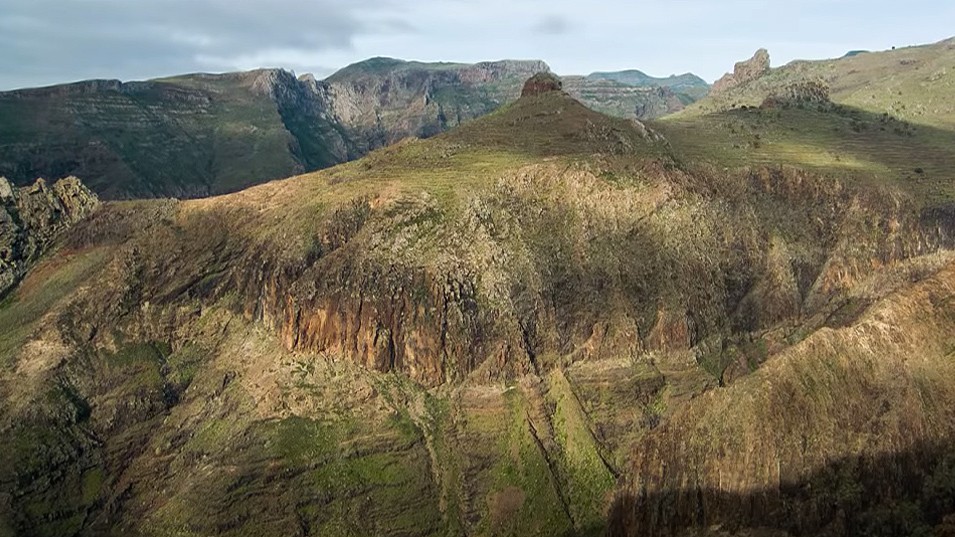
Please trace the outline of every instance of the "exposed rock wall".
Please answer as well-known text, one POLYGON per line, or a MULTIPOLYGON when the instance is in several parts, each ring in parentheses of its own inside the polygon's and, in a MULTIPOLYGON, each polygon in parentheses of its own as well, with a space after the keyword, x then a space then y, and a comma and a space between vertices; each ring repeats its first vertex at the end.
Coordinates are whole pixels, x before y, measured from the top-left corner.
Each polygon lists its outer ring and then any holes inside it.
POLYGON ((562 77, 564 91, 594 110, 610 115, 641 120, 654 119, 683 109, 690 100, 683 97, 670 88, 663 86, 631 86, 614 80, 576 76, 562 77))
POLYGON ((348 67, 326 79, 331 110, 344 127, 361 153, 395 142, 409 136, 428 137, 490 112, 516 98, 525 79, 537 72, 549 72, 549 67, 542 61, 512 61, 486 62, 470 65, 422 64, 378 57, 348 67))
POLYGON ((2 296, 19 281, 33 261, 66 229, 92 212, 98 204, 97 197, 75 177, 64 178, 49 187, 43 179, 39 179, 30 187, 14 188, 5 178, 0 177, 0 296, 2 296))
POLYGON ((718 94, 730 89, 747 83, 757 79, 770 71, 770 58, 766 49, 758 49, 752 58, 736 63, 734 67, 734 72, 726 74, 714 83, 711 89, 711 94, 718 94))

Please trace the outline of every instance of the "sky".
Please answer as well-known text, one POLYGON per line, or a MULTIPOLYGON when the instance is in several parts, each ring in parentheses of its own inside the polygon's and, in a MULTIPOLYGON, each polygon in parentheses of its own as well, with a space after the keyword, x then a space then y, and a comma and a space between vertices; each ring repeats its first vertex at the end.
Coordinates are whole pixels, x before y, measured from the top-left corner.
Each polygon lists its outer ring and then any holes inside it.
POLYGON ((793 60, 838 57, 853 49, 877 50, 935 42, 955 35, 955 3, 950 0, 910 0, 905 2, 872 0, 403 0, 0 0, 0 90, 47 85, 93 78, 136 80, 193 72, 222 72, 276 66, 323 77, 346 65, 375 55, 427 61, 471 62, 502 59, 543 59, 558 74, 565 75, 636 68, 655 76, 693 72, 711 82, 762 47, 768 49, 774 67, 793 60))

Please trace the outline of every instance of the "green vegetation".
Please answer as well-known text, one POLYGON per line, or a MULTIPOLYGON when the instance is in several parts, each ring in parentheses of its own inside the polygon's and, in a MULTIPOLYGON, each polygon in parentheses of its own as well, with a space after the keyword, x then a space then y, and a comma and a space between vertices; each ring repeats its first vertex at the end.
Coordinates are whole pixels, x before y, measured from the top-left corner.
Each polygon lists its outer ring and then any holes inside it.
POLYGON ((439 71, 458 70, 469 66, 465 64, 448 62, 417 62, 385 57, 376 57, 354 63, 333 73, 327 80, 331 82, 336 82, 346 79, 371 76, 378 76, 404 70, 427 71, 439 71))
POLYGON ((955 131, 925 126, 916 127, 885 114, 880 115, 841 106, 829 111, 806 109, 766 109, 754 108, 731 110, 699 116, 677 115, 652 125, 666 136, 677 155, 688 161, 711 163, 728 167, 790 165, 816 171, 861 184, 888 184, 910 193, 930 204, 944 202, 953 198, 951 177, 952 165, 950 148, 955 142, 955 131))
MULTIPOLYGON (((296 139, 286 126, 276 104, 236 79, 186 76, 175 79, 102 88, 89 92, 64 90, 59 96, 47 95, 41 89, 0 94, 0 113, 5 119, 5 127, 0 135, 0 153, 12 168, 0 169, 1 174, 22 185, 39 177, 54 179, 67 175, 81 176, 90 188, 106 199, 150 197, 190 197, 233 191, 269 179, 284 177, 305 169, 305 164, 288 150, 296 139), (41 159, 27 157, 40 152, 41 159)), ((319 160, 324 167, 342 159, 322 160, 322 155, 312 155, 308 170, 319 160)), ((312 138, 304 135, 302 142, 312 144, 312 138)))
POLYGON ((40 327, 40 321, 53 307, 56 303, 66 298, 87 280, 89 276, 102 268, 108 258, 107 249, 93 249, 88 251, 63 255, 47 260, 36 267, 17 289, 4 299, 0 306, 0 364, 9 365, 13 356, 23 345, 34 331, 40 327))
POLYGON ((0 400, 0 490, 11 498, 0 506, 0 525, 37 534, 252 535, 596 535, 609 531, 745 530, 757 526, 807 535, 839 527, 844 519, 872 531, 913 532, 936 528, 951 510, 951 457, 955 401, 952 255, 935 251, 953 244, 948 130, 788 91, 770 107, 710 109, 721 95, 650 127, 604 116, 557 92, 533 96, 428 140, 407 140, 346 164, 216 198, 179 202, 108 204, 63 240, 70 246, 47 256, 0 308, 6 360, 0 387, 17 395, 0 400), (888 482, 874 478, 882 467, 894 473, 888 482))

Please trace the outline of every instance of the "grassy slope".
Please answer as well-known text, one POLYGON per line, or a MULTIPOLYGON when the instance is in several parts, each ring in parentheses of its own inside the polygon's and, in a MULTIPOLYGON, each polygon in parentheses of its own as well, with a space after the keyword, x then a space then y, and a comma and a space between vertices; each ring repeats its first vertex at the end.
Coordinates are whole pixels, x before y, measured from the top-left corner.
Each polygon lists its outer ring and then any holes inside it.
MULTIPOLYGON (((587 419, 575 405, 571 387, 559 376, 538 387, 473 387, 485 397, 473 398, 471 388, 428 393, 399 376, 378 374, 316 354, 289 353, 265 330, 234 316, 228 299, 207 307, 200 318, 177 321, 175 341, 157 340, 120 320, 105 350, 86 349, 65 362, 30 361, 32 385, 78 397, 38 399, 18 390, 15 399, 34 408, 30 421, 4 423, 7 453, 20 457, 29 442, 50 443, 31 422, 67 440, 100 434, 110 440, 93 448, 78 441, 62 451, 41 451, 36 458, 11 460, 0 480, 18 499, 0 518, 7 524, 28 524, 37 534, 70 534, 76 531, 140 531, 148 535, 261 534, 302 529, 322 535, 411 534, 571 534, 575 527, 598 532, 613 481, 598 457, 587 419), (30 484, 18 476, 46 474, 54 468, 62 474, 56 481, 30 484), (139 499, 130 512, 114 512, 110 506, 126 495, 139 499), (75 495, 56 492, 86 481, 88 491, 75 495), (89 410, 62 418, 78 404, 89 410)), ((296 235, 309 232, 315 216, 373 193, 398 198, 426 193, 447 211, 462 205, 472 193, 485 191, 501 174, 535 162, 543 155, 560 155, 560 159, 584 158, 591 146, 645 143, 624 121, 608 120, 563 97, 551 96, 522 103, 466 133, 401 144, 323 173, 268 184, 228 196, 188 202, 177 220, 187 226, 194 215, 252 208, 263 216, 233 231, 254 233, 252 241, 278 241, 290 256, 300 255, 296 235), (554 103, 571 122, 558 139, 527 137, 512 151, 503 150, 508 122, 537 122, 554 103), (566 154, 572 146, 584 154, 566 154)), ((139 252, 164 251, 172 258, 214 271, 216 260, 169 248, 154 227, 169 225, 169 213, 157 209, 152 220, 135 220, 150 209, 110 203, 88 227, 76 231, 73 257, 53 256, 57 269, 38 268, 0 311, 2 333, 18 339, 3 348, 9 379, 22 378, 26 362, 18 351, 25 338, 48 338, 25 313, 54 311, 64 319, 91 293, 115 286, 139 252), (143 228, 143 237, 117 249, 138 232, 130 228, 143 228)), ((208 225, 175 236, 205 251, 208 225)), ((24 411, 5 408, 7 419, 24 411)), ((114 308, 116 298, 100 305, 114 308)))
POLYGON ((818 62, 793 62, 749 84, 706 99, 652 125, 665 134, 678 155, 687 160, 704 161, 730 167, 786 163, 843 177, 851 180, 893 185, 930 204, 951 200, 955 160, 950 149, 955 142, 955 109, 950 97, 955 79, 955 47, 950 40, 938 44, 818 62), (764 99, 790 84, 807 80, 824 81, 830 88, 834 109, 820 110, 813 107, 763 110, 757 108, 764 99))
POLYGON ((614 535, 683 534, 721 526, 746 535, 748 531, 787 534, 923 535, 941 531, 955 507, 951 461, 953 438, 952 403, 955 392, 951 338, 953 275, 950 253, 944 260, 923 260, 900 267, 895 280, 884 280, 859 292, 875 294, 877 302, 848 325, 820 330, 773 358, 755 373, 724 389, 713 390, 687 405, 664 426, 633 448, 626 485, 617 492, 614 535))
MULTIPOLYGON (((665 146, 624 120, 605 118, 556 93, 532 98, 431 140, 405 142, 333 169, 258 186, 235 194, 185 203, 147 232, 106 240, 101 236, 118 225, 109 219, 94 222, 82 244, 116 247, 107 269, 90 273, 92 295, 75 294, 59 311, 57 330, 93 338, 90 346, 65 338, 74 347, 61 362, 10 354, 4 387, 22 384, 25 373, 57 397, 17 395, 35 403, 31 414, 4 407, 5 450, 19 457, 38 430, 55 430, 66 445, 4 467, 24 469, 0 476, 14 503, 0 506, 0 522, 32 525, 40 535, 114 529, 160 535, 307 533, 333 534, 496 535, 600 531, 615 473, 626 472, 635 441, 668 446, 669 433, 721 421, 711 414, 725 408, 729 425, 698 446, 701 453, 742 431, 744 412, 787 414, 754 404, 734 413, 735 394, 766 393, 761 370, 706 398, 713 407, 692 401, 724 380, 723 369, 737 347, 771 348, 743 367, 781 369, 775 354, 823 324, 800 316, 775 327, 772 312, 737 321, 748 339, 735 342, 725 319, 737 285, 758 296, 762 277, 773 283, 778 258, 798 296, 817 296, 824 306, 802 303, 825 321, 831 310, 849 303, 876 268, 920 252, 922 236, 905 227, 911 207, 895 202, 916 191, 896 178, 867 194, 822 176, 787 169, 760 174, 696 172, 676 167, 669 155, 726 165, 761 162, 748 152, 735 161, 712 147, 713 132, 688 129, 665 146), (207 292, 231 266, 255 269, 272 261, 291 272, 318 244, 341 231, 335 220, 358 200, 369 200, 370 223, 349 239, 354 245, 327 257, 357 256, 395 271, 426 270, 444 276, 476 273, 482 308, 489 307, 506 321, 526 310, 549 311, 554 318, 541 320, 539 353, 531 371, 502 373, 493 359, 476 365, 464 379, 426 392, 400 375, 376 373, 322 353, 286 350, 272 332, 244 317, 235 289, 211 301, 207 292), (697 313, 693 349, 643 346, 680 339, 680 325, 666 326, 685 312, 697 313), (898 241, 908 250, 884 256, 883 245, 898 241), (902 221, 900 234, 879 227, 894 218, 902 221), (101 446, 83 445, 90 432, 107 439, 101 446), (83 323, 100 320, 99 335, 90 336, 83 323), (80 482, 88 493, 59 495, 80 482), (770 184, 768 194, 751 184, 757 178, 770 184), (30 483, 31 475, 60 476, 30 483), (600 344, 615 339, 640 346, 600 344)), ((794 123, 809 117, 802 135, 813 141, 817 125, 845 119, 792 110, 794 123)), ((841 163, 814 167, 854 186, 866 175, 844 174, 841 163)), ((936 150, 917 135, 903 137, 911 152, 936 150)), ((948 371, 932 358, 924 362, 927 379, 948 371)), ((854 393, 830 382, 826 398, 854 393)), ((920 339, 935 342, 944 333, 926 328, 920 339)), ((36 333, 37 342, 58 342, 58 333, 36 333)), ((820 375, 791 375, 794 384, 820 375)), ((740 471, 740 487, 748 486, 750 475, 740 471)), ((27 307, 15 297, 5 308, 27 307)), ((943 188, 935 202, 951 200, 943 188)), ((933 173, 947 172, 941 159, 933 173)))
POLYGON ((769 74, 751 83, 709 98, 688 108, 683 115, 698 115, 742 105, 758 106, 766 96, 789 84, 803 80, 819 80, 829 85, 834 102, 876 114, 888 113, 892 116, 912 123, 941 128, 949 128, 955 124, 955 110, 950 97, 955 77, 955 42, 951 39, 934 44, 902 48, 896 50, 867 53, 851 57, 819 61, 796 61, 780 68, 773 69, 769 74))

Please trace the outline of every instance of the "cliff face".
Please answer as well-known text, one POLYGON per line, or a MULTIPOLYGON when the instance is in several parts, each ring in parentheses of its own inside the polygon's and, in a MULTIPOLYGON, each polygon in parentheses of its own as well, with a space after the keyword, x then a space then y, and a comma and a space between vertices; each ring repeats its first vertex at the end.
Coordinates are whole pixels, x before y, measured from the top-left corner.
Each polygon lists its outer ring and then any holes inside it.
POLYGON ((306 85, 280 69, 221 75, 189 75, 172 79, 144 82, 94 81, 55 87, 0 93, 0 106, 6 123, 0 142, 0 173, 21 185, 39 176, 56 178, 68 175, 82 176, 92 190, 105 198, 194 197, 233 191, 261 181, 332 165, 354 157, 335 120, 327 115, 328 103, 306 85))
POLYGON ((20 188, 13 187, 5 178, 0 177, 0 296, 4 296, 22 277, 30 266, 58 236, 75 223, 89 215, 97 205, 97 198, 75 177, 65 178, 48 187, 43 179, 38 179, 32 186, 20 188))
POLYGON ((565 91, 593 109, 610 115, 641 120, 657 118, 683 109, 692 99, 686 95, 680 95, 670 88, 661 86, 633 86, 611 79, 573 76, 563 78, 565 91))
POLYGON ((506 61, 478 63, 473 65, 455 64, 427 64, 382 58, 376 58, 347 67, 326 80, 333 111, 363 152, 387 145, 409 136, 428 137, 466 121, 493 111, 516 98, 525 79, 537 72, 549 71, 549 67, 542 61, 506 61))

